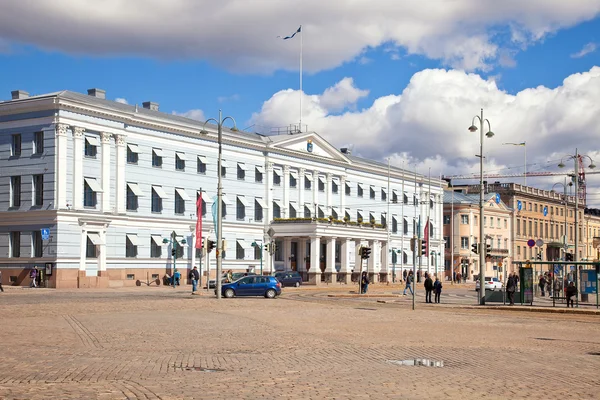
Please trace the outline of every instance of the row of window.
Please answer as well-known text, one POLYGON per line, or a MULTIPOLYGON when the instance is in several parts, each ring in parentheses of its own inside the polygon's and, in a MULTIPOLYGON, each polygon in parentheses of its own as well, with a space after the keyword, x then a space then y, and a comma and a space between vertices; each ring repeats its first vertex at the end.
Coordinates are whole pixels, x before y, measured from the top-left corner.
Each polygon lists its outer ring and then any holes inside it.
MULTIPOLYGON (((22 187, 21 189, 22 177, 20 176, 10 176, 10 198, 9 207, 13 208, 17 208, 21 206, 22 198, 22 187)), ((43 175, 32 175, 32 192, 31 194, 32 206, 42 206, 44 201, 43 197, 44 187, 44 182, 43 175)))
MULTIPOLYGON (((21 240, 22 232, 16 231, 12 231, 9 235, 9 257, 14 258, 21 258, 21 240)), ((40 231, 34 231, 29 235, 30 237, 31 257, 35 257, 38 258, 43 257, 43 243, 41 233, 40 231)))
MULTIPOLYGON (((508 219, 504 218, 489 216, 489 223, 490 221, 489 227, 494 228, 492 227, 502 228, 502 220, 504 229, 508 229, 508 219)), ((461 225, 469 225, 469 215, 465 214, 460 214, 460 221, 461 225)), ((444 224, 447 225, 451 223, 451 215, 444 215, 444 224)), ((478 217, 473 215, 473 221, 475 226, 478 225, 478 217)), ((484 226, 488 226, 487 221, 488 223, 488 217, 484 215, 484 226)))
MULTIPOLYGON (((494 239, 491 239, 491 244, 493 248, 498 249, 508 249, 508 239, 504 239, 501 237, 496 237, 496 246, 494 246, 494 239)), ((470 250, 469 236, 461 236, 460 241, 461 249, 466 250, 470 250)), ((448 249, 450 248, 450 237, 444 237, 445 243, 445 248, 448 249)), ((473 243, 477 243, 479 238, 473 237, 473 243)))
MULTIPOLYGON (((516 236, 539 238, 546 239, 561 239, 566 234, 564 223, 557 221, 551 221, 550 223, 543 221, 516 219, 516 236)), ((570 242, 573 240, 574 225, 570 224, 568 225, 569 231, 568 233, 570 242)), ((581 227, 579 227, 579 242, 583 240, 581 227)))
MULTIPOLYGON (((44 132, 40 131, 38 132, 34 132, 32 140, 32 155, 38 155, 43 154, 44 148, 44 132)), ((22 154, 22 134, 13 134, 11 140, 11 150, 10 157, 20 157, 22 154)))

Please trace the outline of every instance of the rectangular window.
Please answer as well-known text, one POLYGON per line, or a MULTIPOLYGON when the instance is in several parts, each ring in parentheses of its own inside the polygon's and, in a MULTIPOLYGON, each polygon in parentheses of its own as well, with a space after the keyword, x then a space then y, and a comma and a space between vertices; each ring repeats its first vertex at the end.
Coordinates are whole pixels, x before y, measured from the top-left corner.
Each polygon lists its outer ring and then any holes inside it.
POLYGON ((538 204, 534 204, 534 211, 537 212, 538 212, 538 204))
POLYGON ((33 257, 38 258, 44 257, 43 256, 43 244, 41 232, 39 230, 37 231, 33 231, 32 234, 32 251, 31 253, 33 257))
POLYGON ((445 236, 444 239, 444 248, 446 249, 450 249, 450 238, 449 236, 445 236))
POLYGON ((398 228, 397 219, 394 217, 392 217, 392 233, 396 233, 398 232, 398 228))
POLYGON ((42 206, 43 204, 43 196, 44 190, 43 179, 43 175, 39 174, 41 175, 33 175, 32 179, 33 189, 33 206, 42 206))
POLYGON ((360 183, 359 185, 358 183, 357 188, 357 196, 359 197, 363 197, 363 188, 360 183))
POLYGON ((21 176, 12 176, 10 179, 10 207, 20 207, 21 203, 21 176))
POLYGON ((278 186, 282 185, 281 184, 281 176, 277 171, 273 171, 273 185, 278 186))
POLYGON ((97 244, 101 244, 99 242, 99 235, 96 233, 88 233, 87 237, 86 246, 86 258, 97 258, 97 244))
POLYGON ((521 246, 517 246, 517 254, 520 258, 521 254, 521 246))
POLYGON ((178 171, 185 171, 185 166, 186 160, 185 153, 180 152, 176 152, 175 163, 175 169, 178 171))
POLYGON ((34 133, 33 150, 33 154, 38 155, 39 155, 43 154, 44 150, 44 133, 43 131, 39 131, 34 133))
POLYGON ((461 215, 461 224, 467 224, 468 226, 469 222, 469 216, 467 215, 461 215))
POLYGON ((266 203, 261 199, 255 199, 255 208, 254 217, 255 221, 262 221, 263 219, 263 209, 266 208, 266 203))
POLYGON ((469 238, 467 237, 461 237, 461 249, 469 249, 469 238))
POLYGON ((474 225, 477 226, 478 226, 478 218, 479 217, 475 216, 473 218, 474 221, 474 225))
POLYGON ((292 188, 296 188, 297 186, 297 177, 293 176, 295 175, 290 174, 289 179, 289 186, 292 188))
POLYGON ((349 195, 351 195, 351 188, 349 184, 345 184, 345 195, 351 196, 349 195))
MULTIPOLYGON (((206 216, 207 209, 207 205, 205 199, 204 201, 204 197, 201 201, 201 213, 202 217, 206 216)), ((196 205, 200 195, 200 191, 196 191, 196 205)))
POLYGON ((97 203, 97 192, 103 192, 100 186, 95 178, 84 178, 84 207, 96 207, 97 203))
POLYGON ((312 214, 311 215, 311 211, 305 204, 304 209, 304 218, 311 218, 312 214))
POLYGON ((534 223, 534 235, 537 239, 538 235, 538 223, 536 220, 534 223))
POLYGON ((12 231, 14 232, 10 232, 10 257, 15 258, 19 258, 20 256, 20 238, 21 234, 20 232, 16 232, 12 231))
POLYGON ((363 221, 363 217, 361 212, 359 211, 357 211, 357 221, 358 223, 362 223, 363 221))
POLYGON ((206 174, 207 160, 205 156, 199 156, 201 155, 197 156, 197 173, 200 174, 206 174))
POLYGON ((487 217, 484 216, 483 222, 484 226, 487 226, 487 217))
POLYGON ((239 260, 244 260, 245 256, 245 250, 240 241, 236 241, 236 259, 239 260))
POLYGON ((150 257, 153 258, 161 258, 162 254, 162 237, 159 235, 151 235, 150 257))
POLYGON ((403 193, 403 203, 407 205, 408 203, 408 198, 407 194, 403 193))
POLYGON ((97 138, 96 137, 86 136, 85 139, 85 144, 84 153, 86 157, 91 158, 96 158, 97 154, 97 147, 99 146, 99 142, 97 138))
POLYGON ((446 225, 450 224, 451 220, 450 215, 444 215, 443 218, 443 224, 446 225))
POLYGON ((494 225, 494 217, 490 217, 490 227, 492 227, 493 229, 494 225))
POLYGON ((185 202, 191 199, 189 197, 183 188, 175 188, 175 213, 181 215, 185 213, 185 202))
POLYGON ((133 258, 137 257, 137 253, 138 241, 137 235, 133 234, 127 234, 126 237, 126 257, 129 258, 133 258))
POLYGON ((337 194, 338 192, 338 184, 336 182, 332 181, 332 192, 333 194, 337 194))
POLYGON ((221 169, 220 174, 221 172, 221 177, 226 177, 227 171, 227 167, 228 165, 226 161, 225 160, 221 160, 221 169))
POLYGON ((136 211, 139 205, 138 202, 138 196, 142 196, 143 194, 140 189, 138 184, 134 183, 127 183, 127 190, 126 209, 129 211, 136 211))
POLYGON ((21 138, 21 134, 14 134, 13 136, 12 134, 11 152, 11 156, 14 157, 19 157, 21 154, 22 145, 21 138))
POLYGON ((381 200, 383 201, 387 201, 387 194, 385 190, 383 189, 381 189, 381 200))
POLYGON ((166 198, 166 194, 162 188, 163 187, 157 186, 153 186, 152 188, 151 207, 151 211, 154 213, 161 213, 163 208, 162 201, 163 198, 166 198))
POLYGON ((304 186, 306 190, 310 190, 312 187, 312 178, 310 178, 307 176, 305 176, 304 181, 304 186))
MULTIPOLYGON (((293 203, 290 202, 289 205, 289 218, 297 218, 297 206, 293 203)), ((333 210, 331 211, 334 213, 335 213, 333 210)))
POLYGON ((247 202, 244 196, 237 196, 236 207, 236 219, 240 221, 241 221, 245 220, 246 214, 246 208, 247 202))
POLYGON ((528 231, 531 236, 533 233, 532 225, 533 227, 532 221, 529 221, 529 227, 528 231))
POLYGON ((153 148, 152 151, 152 166, 158 168, 162 168, 164 154, 162 150, 157 148, 153 148))
POLYGON ((376 197, 375 191, 373 187, 370 187, 369 194, 370 199, 375 199, 376 197))
POLYGON ((325 191, 325 184, 324 180, 320 177, 318 179, 318 191, 323 192, 325 191))
POLYGON ((419 202, 417 195, 415 194, 413 197, 413 204, 414 206, 418 206, 419 202))
POLYGON ((273 218, 281 218, 281 209, 279 204, 277 201, 273 201, 273 218))
POLYGON ((408 221, 405 217, 403 220, 403 232, 405 235, 408 234, 408 221))
POLYGON ((245 180, 245 173, 246 175, 245 165, 242 163, 238 163, 237 166, 237 179, 240 180, 245 180))
POLYGON ((256 166, 255 169, 255 182, 262 183, 263 179, 264 169, 264 167, 260 166, 256 166))
POLYGON ((137 145, 133 144, 127 144, 127 163, 130 164, 138 164, 139 159, 138 152, 139 154, 139 149, 137 145))
POLYGON ((521 233, 519 232, 521 231, 520 226, 521 226, 520 221, 518 218, 516 221, 516 235, 519 236, 520 236, 521 233))

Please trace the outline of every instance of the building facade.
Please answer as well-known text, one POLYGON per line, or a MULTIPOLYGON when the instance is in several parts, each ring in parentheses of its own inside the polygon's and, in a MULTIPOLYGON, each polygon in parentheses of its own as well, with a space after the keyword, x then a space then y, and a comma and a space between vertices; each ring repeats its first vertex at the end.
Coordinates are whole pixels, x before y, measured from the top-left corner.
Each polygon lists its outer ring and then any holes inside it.
POLYGON ((279 270, 299 270, 308 282, 349 282, 351 275, 366 269, 374 281, 386 281, 398 270, 413 268, 410 238, 424 233, 425 221, 429 221, 431 255, 420 260, 421 269, 434 272, 442 245, 442 198, 445 182, 339 151, 315 132, 269 136, 224 129, 222 137, 222 169, 217 171, 218 146, 217 127, 159 111, 157 103, 147 102, 140 108, 107 100, 102 89, 90 89, 87 95, 66 91, 31 97, 23 91, 14 91, 12 100, 0 103, 0 214, 0 266, 6 284, 27 284, 27 272, 35 266, 44 270, 48 287, 100 287, 132 285, 138 280, 151 281, 173 272, 175 263, 184 277, 192 266, 199 266, 207 276, 214 275, 215 253, 195 248, 196 203, 201 196, 202 239, 216 240, 213 212, 219 172, 223 183, 223 269, 269 273, 279 270), (362 263, 356 252, 361 245, 372 248, 371 257, 362 263), (263 251, 271 242, 277 245, 273 254, 263 251))

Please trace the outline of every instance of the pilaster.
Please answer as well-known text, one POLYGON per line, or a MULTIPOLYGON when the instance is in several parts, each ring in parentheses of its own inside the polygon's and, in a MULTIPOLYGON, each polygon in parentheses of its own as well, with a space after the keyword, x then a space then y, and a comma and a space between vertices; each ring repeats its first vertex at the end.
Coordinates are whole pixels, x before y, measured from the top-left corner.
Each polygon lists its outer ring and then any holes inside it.
POLYGON ((125 169, 127 157, 126 144, 126 136, 122 134, 115 134, 116 152, 116 186, 115 195, 116 213, 126 213, 126 190, 125 169))
POLYGON ((338 188, 339 192, 340 200, 340 212, 339 219, 343 220, 344 219, 346 210, 345 205, 345 197, 346 177, 341 175, 340 180, 340 187, 338 188))
POLYGON ((339 271, 341 282, 348 284, 351 282, 351 272, 349 252, 351 248, 350 241, 347 237, 341 240, 340 253, 340 262, 341 260, 340 273, 339 271))
POLYGON ((308 273, 308 277, 309 283, 317 285, 321 284, 320 254, 320 236, 315 236, 310 238, 310 269, 308 273))
POLYGON ((72 127, 73 137, 73 177, 72 182, 73 204, 73 209, 83 209, 83 156, 84 135, 85 129, 80 127, 72 127))
POLYGON ((285 271, 290 271, 291 269, 291 238, 289 237, 285 237, 283 241, 283 249, 284 265, 285 271))
POLYGON ((312 195, 312 208, 313 208, 312 212, 314 213, 313 217, 318 219, 318 203, 319 205, 318 196, 318 190, 319 182, 318 175, 319 175, 318 171, 313 171, 313 176, 312 195))
POLYGON ((110 204, 110 144, 112 134, 104 132, 101 135, 101 173, 102 187, 103 191, 101 195, 102 197, 102 206, 101 210, 106 213, 111 211, 110 204))
POLYGON ((290 168, 286 164, 283 168, 283 203, 282 218, 288 218, 290 214, 289 209, 290 207, 289 202, 289 197, 290 185, 289 181, 290 177, 290 168))
POLYGON ((56 160, 56 204, 53 206, 57 209, 65 208, 68 202, 67 195, 67 161, 68 157, 67 152, 67 132, 68 126, 64 124, 55 124, 56 147, 57 151, 56 160))
POLYGON ((305 187, 304 189, 306 171, 304 168, 300 168, 298 176, 299 176, 298 188, 298 192, 299 196, 298 195, 299 203, 298 202, 299 209, 299 217, 304 217, 304 215, 305 195, 304 197, 305 187))
POLYGON ((325 189, 326 193, 326 213, 325 217, 328 218, 332 213, 332 174, 327 172, 326 177, 326 185, 325 189))
POLYGON ((325 273, 327 277, 329 282, 333 283, 336 282, 337 272, 335 265, 335 256, 336 238, 331 236, 327 242, 326 264, 325 269, 325 273))
POLYGON ((274 166, 272 162, 267 161, 265 166, 266 178, 265 192, 265 197, 267 204, 266 221, 268 225, 273 219, 273 168, 274 166))

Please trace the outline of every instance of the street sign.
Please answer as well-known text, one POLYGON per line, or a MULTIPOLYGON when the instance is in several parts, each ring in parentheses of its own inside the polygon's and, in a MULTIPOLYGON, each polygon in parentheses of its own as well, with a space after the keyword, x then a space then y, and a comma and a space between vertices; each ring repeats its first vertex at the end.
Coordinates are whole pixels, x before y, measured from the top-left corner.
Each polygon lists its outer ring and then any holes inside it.
POLYGON ((499 268, 495 265, 493 267, 494 272, 495 271, 499 268))
POLYGON ((548 212, 548 210, 547 206, 544 206, 543 211, 543 215, 546 216, 547 216, 548 212))
POLYGON ((530 247, 534 247, 536 243, 535 240, 531 239, 530 238, 527 242, 527 245, 530 247))
POLYGON ((537 239, 535 243, 537 245, 535 246, 541 247, 545 244, 544 243, 542 239, 537 239))
POLYGON ((556 275, 560 273, 560 267, 559 265, 555 265, 554 268, 554 272, 556 275))
POLYGON ((275 232, 273 228, 269 228, 269 231, 268 229, 267 233, 271 239, 274 236, 275 232))
POLYGON ((49 240, 50 236, 50 229, 48 228, 42 228, 41 230, 41 234, 42 240, 49 240))
POLYGON ((501 200, 500 194, 498 193, 496 193, 495 200, 497 204, 499 204, 501 200))
POLYGON ((503 263, 500 261, 499 263, 498 261, 498 266, 501 267, 502 267, 503 263))
POLYGON ((517 202, 517 207, 518 211, 521 211, 522 209, 522 203, 519 199, 517 202))

